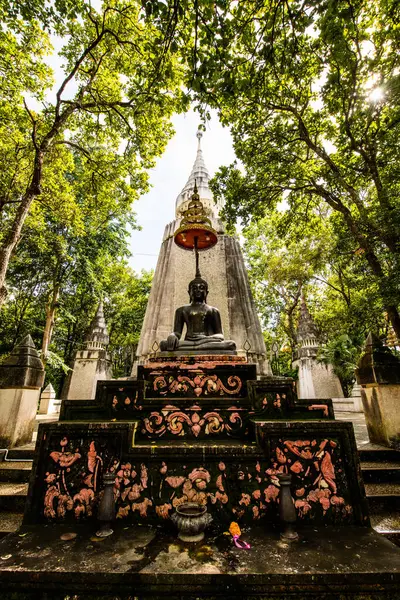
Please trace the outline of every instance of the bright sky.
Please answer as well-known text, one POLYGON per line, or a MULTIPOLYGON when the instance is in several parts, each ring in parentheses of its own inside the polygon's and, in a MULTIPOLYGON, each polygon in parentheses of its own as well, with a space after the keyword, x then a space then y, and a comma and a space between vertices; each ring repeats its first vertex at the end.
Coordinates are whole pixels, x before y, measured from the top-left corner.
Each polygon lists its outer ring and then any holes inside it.
MULTIPOLYGON (((176 133, 170 141, 164 154, 158 161, 156 166, 150 174, 151 191, 140 199, 134 207, 137 214, 137 223, 142 227, 142 231, 133 231, 131 241, 131 248, 132 256, 129 262, 133 269, 138 273, 143 269, 155 269, 165 227, 175 216, 175 201, 188 178, 195 160, 197 149, 197 141, 196 134, 200 120, 198 114, 192 111, 184 115, 177 115, 172 119, 176 133)), ((231 137, 228 129, 222 127, 214 113, 201 140, 201 145, 206 166, 212 177, 220 166, 230 164, 235 158, 231 137)))

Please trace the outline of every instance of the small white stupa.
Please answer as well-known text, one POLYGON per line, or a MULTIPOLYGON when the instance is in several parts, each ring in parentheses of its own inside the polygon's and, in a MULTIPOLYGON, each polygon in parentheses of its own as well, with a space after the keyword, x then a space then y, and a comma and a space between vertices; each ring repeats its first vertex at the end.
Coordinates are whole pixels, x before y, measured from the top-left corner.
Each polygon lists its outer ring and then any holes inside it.
POLYGON ((343 391, 338 377, 334 374, 332 366, 318 362, 317 357, 319 345, 319 336, 317 327, 313 320, 306 303, 304 296, 302 296, 301 301, 300 315, 297 332, 297 338, 298 346, 296 358, 292 365, 299 368, 298 375, 297 392, 299 398, 308 399, 313 399, 318 398, 322 399, 343 397, 343 391))
POLYGON ((93 399, 95 396, 97 380, 112 379, 112 370, 111 357, 107 350, 109 342, 109 337, 103 311, 103 304, 101 301, 84 342, 83 349, 76 352, 72 373, 70 375, 67 385, 67 393, 65 397, 68 399, 93 399))

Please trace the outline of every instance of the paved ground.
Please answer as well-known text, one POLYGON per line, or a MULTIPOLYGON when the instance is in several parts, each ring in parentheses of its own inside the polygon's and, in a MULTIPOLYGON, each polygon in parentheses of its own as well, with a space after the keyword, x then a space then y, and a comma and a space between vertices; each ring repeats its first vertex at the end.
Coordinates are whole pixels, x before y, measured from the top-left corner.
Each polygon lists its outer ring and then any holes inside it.
POLYGON ((48 597, 58 600, 77 594, 80 599, 98 597, 105 593, 106 597, 174 598, 246 598, 265 597, 283 600, 291 597, 301 600, 310 599, 357 598, 365 600, 395 600, 400 595, 400 550, 383 537, 368 528, 352 527, 313 527, 302 530, 298 541, 292 544, 281 539, 275 530, 257 526, 247 527, 242 538, 252 546, 249 550, 236 549, 230 536, 209 528, 206 543, 188 544, 177 539, 175 532, 143 526, 122 527, 116 522, 114 534, 106 538, 95 537, 92 525, 58 526, 36 526, 6 537, 0 544, 0 567, 1 597, 26 599, 25 591, 33 595, 28 598, 48 597))
POLYGON ((365 420, 364 413, 347 412, 336 412, 335 416, 337 420, 345 421, 349 421, 353 422, 357 446, 360 450, 364 445, 371 443, 369 441, 367 429, 365 420))

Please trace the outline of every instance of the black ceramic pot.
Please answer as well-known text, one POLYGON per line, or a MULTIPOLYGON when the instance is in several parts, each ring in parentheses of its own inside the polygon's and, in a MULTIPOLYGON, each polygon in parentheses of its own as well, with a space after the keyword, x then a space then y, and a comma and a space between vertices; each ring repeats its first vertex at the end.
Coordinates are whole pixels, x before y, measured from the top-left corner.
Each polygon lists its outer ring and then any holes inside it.
POLYGON ((171 516, 171 520, 174 522, 178 529, 178 538, 185 542, 196 542, 201 541, 204 537, 204 529, 211 523, 212 519, 211 515, 207 513, 207 507, 195 503, 187 502, 178 506, 175 513, 171 516))

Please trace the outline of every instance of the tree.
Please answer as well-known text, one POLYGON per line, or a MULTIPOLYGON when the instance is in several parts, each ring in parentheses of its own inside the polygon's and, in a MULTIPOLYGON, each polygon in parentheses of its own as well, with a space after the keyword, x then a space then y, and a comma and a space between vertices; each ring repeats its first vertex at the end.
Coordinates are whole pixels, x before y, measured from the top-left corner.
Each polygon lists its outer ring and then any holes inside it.
POLYGON ((281 342, 288 341, 293 352, 297 343, 296 333, 299 301, 302 292, 316 274, 321 272, 327 259, 329 239, 318 218, 309 221, 307 227, 303 222, 297 223, 296 229, 293 225, 289 236, 284 230, 287 216, 284 212, 272 211, 269 215, 258 222, 253 222, 243 230, 245 255, 247 259, 249 276, 265 329, 281 338, 281 342))
POLYGON ((110 348, 113 358, 113 373, 114 377, 130 375, 135 357, 152 283, 153 273, 143 271, 139 277, 126 268, 123 276, 117 272, 113 271, 113 283, 108 285, 110 302, 106 306, 105 316, 109 324, 110 348))
POLYGON ((242 231, 245 242, 244 247, 248 265, 248 271, 258 310, 263 322, 265 339, 270 348, 276 341, 282 352, 278 355, 279 365, 287 373, 297 345, 297 330, 300 294, 304 293, 311 313, 319 329, 321 346, 320 359, 331 364, 347 391, 354 381, 354 369, 368 333, 372 328, 386 337, 390 333, 376 283, 366 276, 366 265, 360 256, 353 254, 352 241, 336 214, 326 215, 323 220, 311 212, 307 221, 300 218, 295 222, 291 217, 288 207, 281 206, 280 211, 271 211, 260 221, 252 223, 242 231), (290 218, 290 227, 286 226, 290 218))
MULTIPOLYGON (((67 202, 57 205, 54 201, 49 205, 42 202, 35 203, 26 222, 25 232, 20 241, 14 261, 25 275, 26 279, 30 279, 30 269, 34 268, 35 279, 41 281, 41 291, 46 315, 41 345, 42 349, 42 360, 46 362, 60 299, 76 273, 86 277, 86 283, 91 285, 94 290, 101 290, 102 272, 98 273, 99 283, 93 277, 93 269, 104 260, 113 262, 123 259, 129 255, 127 243, 128 233, 127 225, 135 226, 134 216, 130 204, 130 197, 120 193, 118 180, 108 180, 101 178, 94 189, 77 155, 68 165, 69 170, 66 174, 68 185, 74 189, 74 212, 70 216, 67 202)), ((11 263, 11 280, 15 270, 11 263)))
MULTIPOLYGON (((102 230, 99 235, 81 239, 63 258, 63 275, 59 289, 59 296, 54 316, 55 326, 46 349, 46 382, 51 382, 56 390, 60 393, 66 375, 63 365, 71 365, 75 352, 82 344, 101 297, 104 299, 106 319, 110 335, 110 350, 114 358, 114 375, 125 375, 131 364, 131 358, 138 340, 151 285, 152 273, 142 273, 139 277, 129 268, 124 258, 126 238, 118 245, 122 230, 118 227, 113 231, 102 230)), ((28 223, 21 243, 9 271, 9 300, 0 310, 0 355, 6 355, 26 333, 31 333, 38 348, 43 342, 46 322, 48 318, 48 302, 52 297, 54 268, 58 261, 50 252, 46 242, 37 231, 31 232, 28 223)))
POLYGON ((82 2, 75 0, 57 0, 53 1, 45 0, 31 0, 28 2, 22 2, 19 0, 0 0, 0 21, 8 26, 13 25, 18 18, 26 22, 36 21, 49 30, 56 30, 58 25, 64 22, 65 19, 75 17, 79 15, 82 9, 82 2))
MULTIPOLYGON (((161 153, 172 132, 169 117, 186 106, 185 94, 181 90, 182 69, 175 56, 172 44, 178 19, 177 6, 168 8, 164 16, 162 33, 155 28, 138 1, 109 0, 98 13, 91 5, 83 4, 79 19, 67 18, 58 20, 57 31, 65 41, 61 54, 64 61, 65 78, 57 88, 54 102, 44 101, 51 71, 42 60, 49 48, 48 37, 33 20, 27 23, 17 18, 10 20, 2 39, 7 76, 3 85, 0 121, 3 129, 0 156, 8 167, 0 189, 0 205, 3 210, 0 246, 0 306, 6 298, 5 280, 10 258, 20 238, 23 226, 35 199, 50 207, 65 207, 67 225, 80 217, 75 198, 77 184, 68 183, 68 172, 76 154, 80 157, 81 180, 91 186, 94 196, 101 180, 113 181, 115 190, 127 205, 147 189, 146 170, 154 164, 154 158, 161 153), (26 91, 44 107, 35 112, 31 100, 23 95, 26 91), (19 82, 19 63, 27 81, 19 82), (26 45, 25 36, 32 46, 26 45)), ((103 194, 97 201, 107 201, 103 194)))
POLYGON ((347 334, 343 334, 338 337, 333 339, 320 349, 318 355, 318 359, 322 362, 333 367, 333 371, 340 380, 345 396, 349 395, 355 380, 355 371, 361 350, 360 345, 355 345, 352 339, 347 334))
POLYGON ((283 2, 279 0, 250 0, 246 2, 215 2, 212 20, 204 21, 201 2, 196 14, 198 50, 188 78, 193 79, 194 94, 200 103, 218 107, 223 123, 231 128, 236 153, 247 172, 242 180, 234 165, 226 169, 224 191, 228 200, 226 215, 231 218, 259 218, 284 198, 294 218, 309 211, 337 214, 351 239, 352 251, 360 256, 368 268, 366 275, 376 283, 383 306, 399 338, 400 320, 398 309, 400 301, 400 205, 398 199, 400 183, 398 138, 400 131, 400 60, 398 28, 400 6, 396 1, 326 0, 319 2, 283 2))
MULTIPOLYGON (((69 363, 89 324, 88 317, 96 307, 101 296, 105 296, 109 305, 114 303, 113 297, 122 296, 128 281, 136 282, 136 277, 127 266, 129 227, 135 227, 134 215, 129 204, 118 191, 119 181, 100 179, 95 192, 86 177, 82 177, 80 160, 78 154, 70 164, 67 176, 70 185, 74 187, 74 201, 76 210, 68 228, 65 224, 68 211, 66 204, 48 206, 43 203, 35 203, 26 221, 24 232, 9 268, 9 285, 11 294, 8 302, 0 309, 3 352, 9 350, 27 329, 42 348, 42 360, 47 364, 50 376, 61 376, 59 365, 69 363), (55 330, 55 340, 51 342, 55 330)), ((126 320, 127 330, 138 328, 136 323, 130 323, 126 320)), ((132 303, 132 298, 125 293, 124 302, 132 303)))

